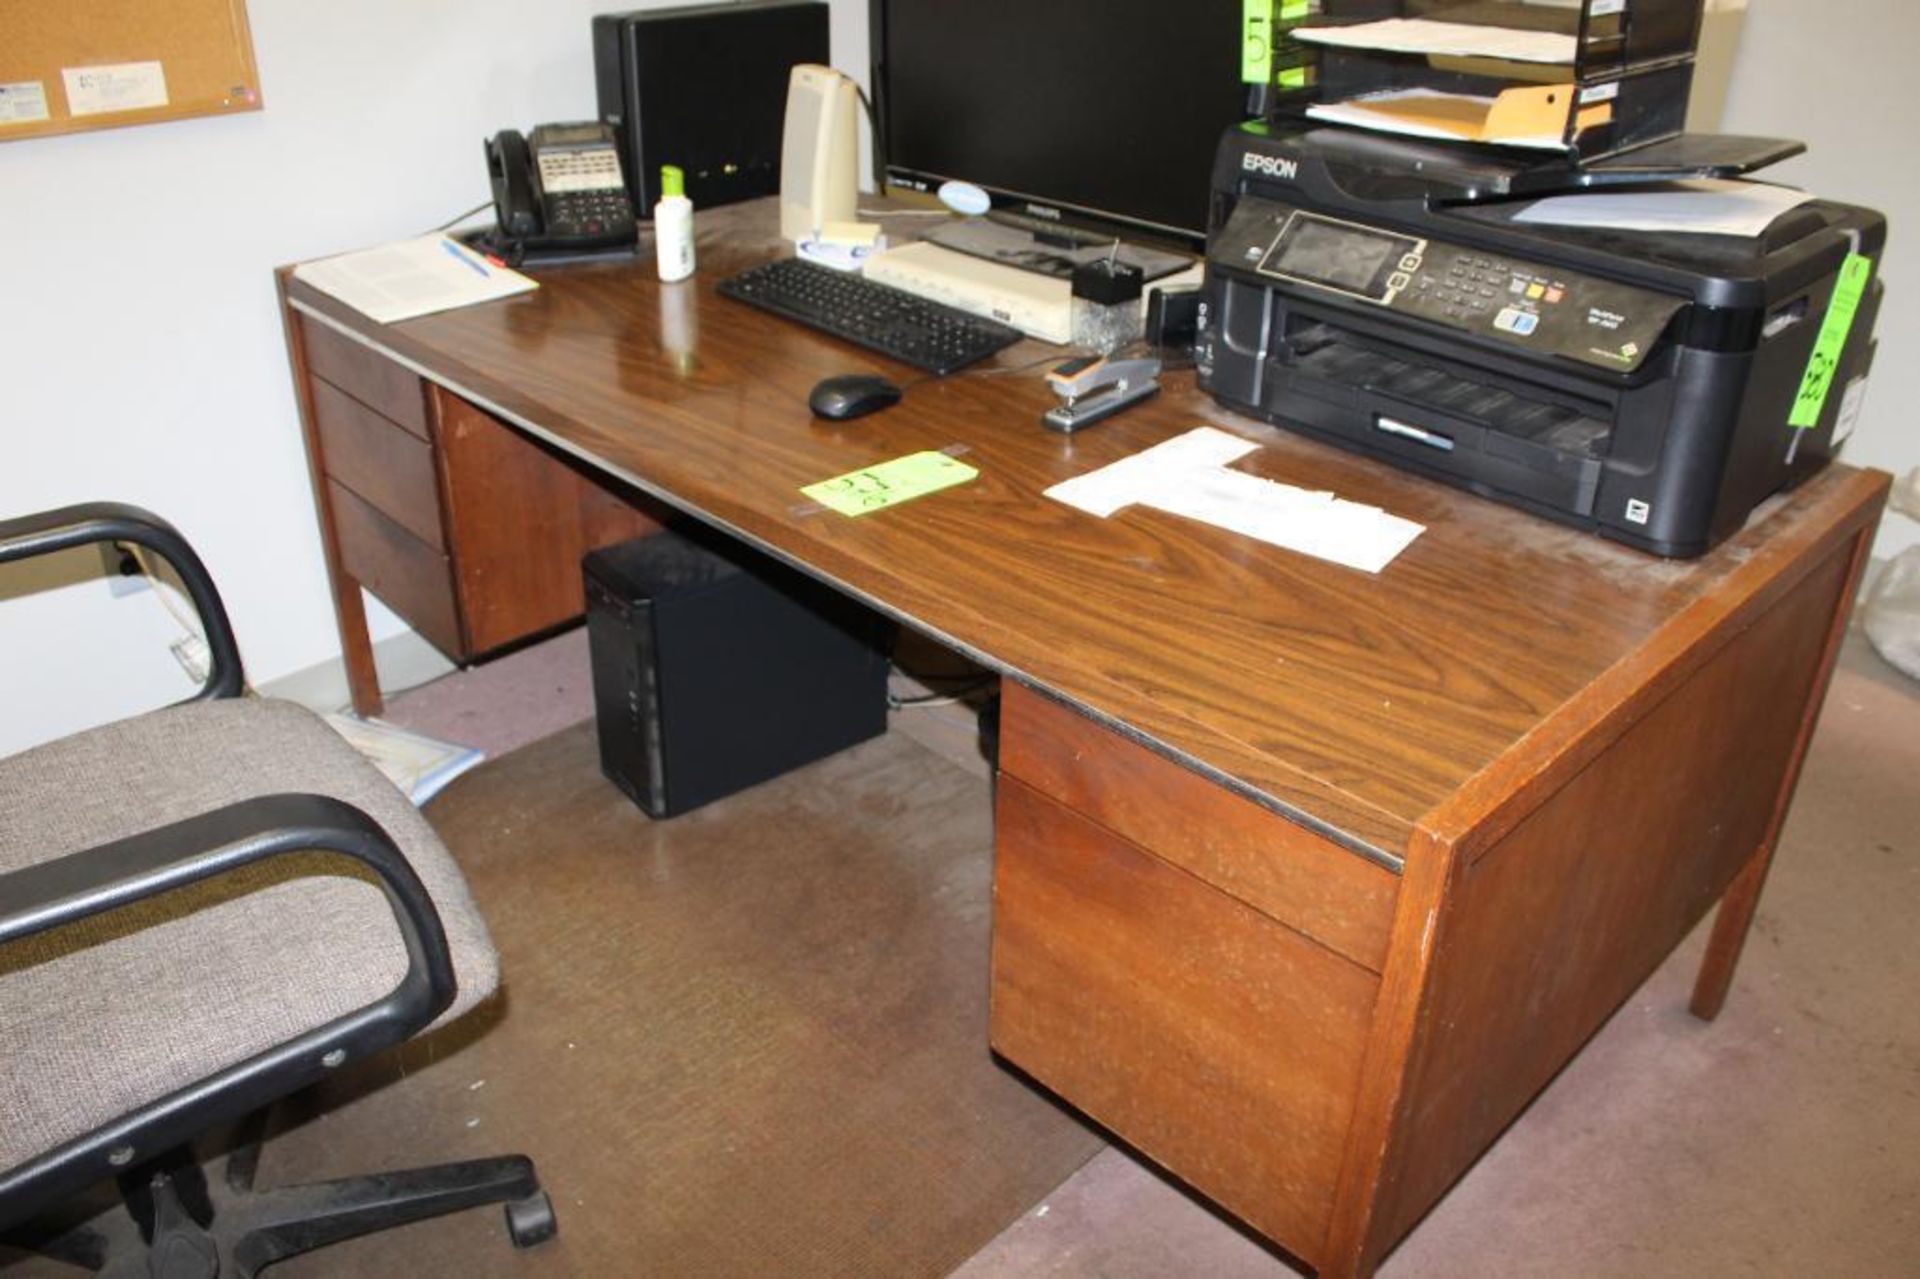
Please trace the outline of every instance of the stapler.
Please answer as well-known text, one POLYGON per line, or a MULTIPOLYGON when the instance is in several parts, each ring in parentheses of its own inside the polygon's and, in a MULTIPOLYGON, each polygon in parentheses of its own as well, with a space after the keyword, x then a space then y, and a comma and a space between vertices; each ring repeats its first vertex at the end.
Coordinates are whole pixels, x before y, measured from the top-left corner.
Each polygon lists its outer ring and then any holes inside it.
POLYGON ((1070 434, 1151 396, 1161 390, 1157 378, 1162 366, 1158 358, 1110 359, 1098 356, 1068 361, 1047 372, 1048 385, 1064 402, 1042 414, 1042 423, 1050 429, 1070 434))

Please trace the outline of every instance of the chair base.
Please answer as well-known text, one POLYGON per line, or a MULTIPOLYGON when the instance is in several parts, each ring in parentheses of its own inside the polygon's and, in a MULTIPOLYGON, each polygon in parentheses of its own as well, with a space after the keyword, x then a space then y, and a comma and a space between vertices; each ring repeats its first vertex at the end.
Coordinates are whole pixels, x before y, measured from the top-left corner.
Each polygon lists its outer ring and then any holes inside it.
POLYGON ((202 1165, 185 1149, 133 1170, 120 1179, 123 1202, 78 1224, 25 1226, 0 1240, 39 1256, 78 1265, 110 1279, 247 1279, 277 1261, 354 1237, 485 1204, 503 1203, 509 1236, 515 1247, 527 1248, 555 1235, 558 1226, 548 1196, 541 1190, 531 1161, 522 1155, 483 1159, 264 1190, 253 1187, 266 1120, 263 1112, 247 1121, 235 1148, 202 1165))

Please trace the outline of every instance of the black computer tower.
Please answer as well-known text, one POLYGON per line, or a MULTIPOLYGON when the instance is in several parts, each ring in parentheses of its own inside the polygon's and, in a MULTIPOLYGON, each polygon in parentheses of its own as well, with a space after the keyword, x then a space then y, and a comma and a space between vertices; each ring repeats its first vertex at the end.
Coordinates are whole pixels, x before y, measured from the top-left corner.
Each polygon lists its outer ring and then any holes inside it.
POLYGON ((674 816, 885 732, 888 624, 863 606, 748 548, 713 537, 693 538, 669 531, 592 552, 583 561, 597 723, 603 772, 655 818, 674 816))
POLYGON ((644 220, 660 197, 660 167, 671 163, 686 172, 686 193, 697 210, 778 193, 784 116, 791 67, 799 63, 829 63, 829 6, 821 0, 747 0, 743 3, 707 4, 595 16, 592 29, 599 115, 618 132, 626 180, 644 220))

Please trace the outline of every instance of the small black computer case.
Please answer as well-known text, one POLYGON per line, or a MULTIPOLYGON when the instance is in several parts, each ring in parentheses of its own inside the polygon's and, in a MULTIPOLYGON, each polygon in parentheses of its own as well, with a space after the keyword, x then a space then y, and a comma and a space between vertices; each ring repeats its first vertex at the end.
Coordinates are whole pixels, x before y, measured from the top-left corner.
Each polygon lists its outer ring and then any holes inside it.
POLYGON ((669 531, 591 552, 583 562, 597 723, 603 772, 654 818, 672 817, 878 735, 886 728, 887 625, 870 610, 762 555, 714 536, 669 531))
POLYGON ((777 194, 787 91, 792 65, 829 63, 829 7, 820 0, 747 0, 741 3, 706 4, 601 15, 591 21, 599 117, 617 130, 626 180, 643 220, 661 197, 660 167, 674 164, 686 173, 686 193, 697 209, 777 194))

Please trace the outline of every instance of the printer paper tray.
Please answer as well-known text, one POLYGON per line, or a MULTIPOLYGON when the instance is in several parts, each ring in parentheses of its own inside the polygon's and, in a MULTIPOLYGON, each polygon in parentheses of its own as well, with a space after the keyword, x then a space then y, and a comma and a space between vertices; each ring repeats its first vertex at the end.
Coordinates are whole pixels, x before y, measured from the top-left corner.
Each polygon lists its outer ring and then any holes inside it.
POLYGON ((1325 324, 1309 324, 1291 335, 1273 370, 1271 409, 1276 415, 1359 446, 1474 484, 1494 488, 1569 515, 1590 516, 1612 430, 1594 414, 1492 382, 1464 377, 1414 353, 1392 351, 1361 342, 1325 324))

